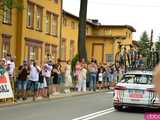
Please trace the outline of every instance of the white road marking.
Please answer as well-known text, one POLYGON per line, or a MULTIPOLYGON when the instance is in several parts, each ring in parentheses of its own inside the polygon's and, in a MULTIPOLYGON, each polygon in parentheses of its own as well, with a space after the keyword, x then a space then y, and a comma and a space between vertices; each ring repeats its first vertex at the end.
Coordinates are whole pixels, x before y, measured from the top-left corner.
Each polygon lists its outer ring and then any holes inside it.
POLYGON ((113 112, 116 110, 110 110, 112 111, 103 112, 105 113, 98 114, 94 116, 89 117, 82 120, 91 120, 91 119, 99 117, 113 112))
POLYGON ((110 94, 113 94, 115 92, 111 91, 106 93, 110 94))
POLYGON ((93 113, 80 117, 73 119, 71 120, 89 120, 97 117, 102 116, 106 114, 108 114, 115 111, 113 107, 105 110, 104 110, 93 113))

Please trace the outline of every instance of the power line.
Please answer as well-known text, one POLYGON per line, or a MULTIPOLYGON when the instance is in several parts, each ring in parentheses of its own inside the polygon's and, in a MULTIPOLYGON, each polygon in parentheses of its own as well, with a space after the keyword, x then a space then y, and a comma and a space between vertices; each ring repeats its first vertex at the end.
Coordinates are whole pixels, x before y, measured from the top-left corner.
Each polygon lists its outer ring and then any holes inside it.
POLYGON ((151 4, 153 5, 141 4, 135 4, 121 3, 113 3, 99 2, 92 2, 94 1, 90 2, 89 0, 89 4, 99 4, 107 6, 120 6, 133 7, 143 7, 150 8, 148 7, 156 8, 160 8, 160 5, 155 5, 151 4))

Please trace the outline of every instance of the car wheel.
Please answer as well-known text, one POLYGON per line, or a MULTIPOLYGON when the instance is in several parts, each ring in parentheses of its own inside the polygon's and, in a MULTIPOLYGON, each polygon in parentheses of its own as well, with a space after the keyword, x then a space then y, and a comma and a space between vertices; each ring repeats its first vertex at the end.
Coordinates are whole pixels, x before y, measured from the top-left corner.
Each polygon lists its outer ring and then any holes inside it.
POLYGON ((122 111, 122 106, 114 105, 114 108, 119 111, 122 111))

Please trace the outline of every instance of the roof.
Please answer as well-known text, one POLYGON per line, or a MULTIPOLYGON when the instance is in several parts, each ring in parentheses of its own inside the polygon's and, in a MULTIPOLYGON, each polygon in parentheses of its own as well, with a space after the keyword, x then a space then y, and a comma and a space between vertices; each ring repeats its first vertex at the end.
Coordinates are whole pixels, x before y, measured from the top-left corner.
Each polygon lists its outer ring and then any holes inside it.
POLYGON ((99 27, 113 27, 111 28, 116 27, 114 28, 118 27, 127 28, 133 32, 136 32, 136 30, 133 26, 129 25, 99 25, 99 27))
POLYGON ((146 70, 132 70, 127 72, 124 74, 135 75, 153 75, 152 71, 146 70))
MULTIPOLYGON (((63 15, 66 15, 78 20, 79 20, 79 17, 64 10, 63 11, 63 15)), ((93 25, 95 24, 89 21, 85 21, 89 24, 92 25, 93 25)))
POLYGON ((93 38, 91 37, 98 38, 103 38, 116 39, 126 39, 126 36, 120 36, 116 35, 118 36, 105 35, 87 35, 88 38, 93 38))
MULTIPOLYGON (((91 25, 97 27, 116 27, 114 28, 118 27, 127 28, 133 32, 136 32, 136 30, 133 26, 129 25, 103 25, 94 23, 89 20, 86 21, 86 22, 91 25)), ((63 11, 63 15, 66 15, 76 19, 79 20, 79 17, 75 15, 64 10, 63 11)))

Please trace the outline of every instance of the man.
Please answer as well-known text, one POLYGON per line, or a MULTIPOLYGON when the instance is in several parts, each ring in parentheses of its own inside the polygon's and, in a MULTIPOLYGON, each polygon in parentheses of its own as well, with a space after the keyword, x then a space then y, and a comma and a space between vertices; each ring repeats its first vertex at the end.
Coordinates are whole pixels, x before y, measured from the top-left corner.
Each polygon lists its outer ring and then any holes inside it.
POLYGON ((160 64, 156 66, 154 70, 154 74, 153 72, 154 76, 154 80, 153 78, 155 86, 155 87, 158 94, 160 95, 160 64))
POLYGON ((4 59, 0 60, 0 76, 4 74, 6 70, 6 60, 3 58, 4 59))
POLYGON ((18 89, 18 93, 16 94, 18 94, 17 98, 19 99, 21 96, 23 100, 26 100, 26 95, 27 81, 27 77, 29 73, 27 61, 25 61, 22 63, 24 64, 19 67, 18 82, 17 80, 18 86, 17 84, 18 89))
POLYGON ((30 91, 33 85, 34 96, 33 94, 33 101, 35 101, 35 99, 38 95, 38 85, 39 77, 40 67, 35 63, 37 62, 33 61, 32 62, 29 69, 30 71, 28 85, 27 92, 29 89, 30 91))
POLYGON ((14 76, 15 72, 14 74, 15 70, 15 64, 13 59, 11 57, 10 61, 8 58, 7 63, 7 68, 6 68, 9 76, 10 82, 11 80, 11 84, 13 91, 15 89, 14 82, 14 76))
POLYGON ((88 70, 90 74, 90 89, 89 90, 93 89, 91 90, 96 91, 96 86, 97 74, 98 70, 97 65, 95 60, 92 60, 91 63, 90 65, 89 63, 88 70))

